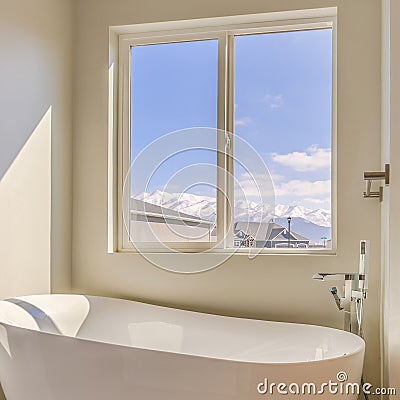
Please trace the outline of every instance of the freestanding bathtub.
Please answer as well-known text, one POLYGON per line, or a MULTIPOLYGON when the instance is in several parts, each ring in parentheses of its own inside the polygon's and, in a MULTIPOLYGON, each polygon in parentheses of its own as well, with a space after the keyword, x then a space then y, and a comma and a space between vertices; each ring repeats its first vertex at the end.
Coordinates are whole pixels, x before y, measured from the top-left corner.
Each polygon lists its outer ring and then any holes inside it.
MULTIPOLYGON (((0 377, 7 400, 237 400, 301 398, 312 398, 312 383, 319 391, 323 383, 336 382, 360 382, 365 345, 361 338, 346 332, 324 327, 233 318, 178 310, 124 300, 78 295, 35 295, 0 301, 0 377), (286 385, 287 394, 278 393, 278 384, 286 385)), ((321 399, 356 399, 357 395, 334 395, 327 390, 316 397, 321 399)))

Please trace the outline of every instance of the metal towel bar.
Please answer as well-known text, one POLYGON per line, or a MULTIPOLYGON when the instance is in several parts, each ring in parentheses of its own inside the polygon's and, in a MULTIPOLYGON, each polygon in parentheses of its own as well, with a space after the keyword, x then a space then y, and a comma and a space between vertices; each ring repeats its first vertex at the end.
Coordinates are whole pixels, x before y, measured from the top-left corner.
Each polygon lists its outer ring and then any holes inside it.
POLYGON ((364 179, 366 182, 366 190, 364 193, 364 198, 379 198, 380 202, 383 200, 383 186, 380 186, 378 191, 371 191, 372 185, 372 181, 377 180, 385 180, 385 185, 389 185, 390 179, 390 165, 385 163, 385 171, 379 172, 364 172, 364 179))

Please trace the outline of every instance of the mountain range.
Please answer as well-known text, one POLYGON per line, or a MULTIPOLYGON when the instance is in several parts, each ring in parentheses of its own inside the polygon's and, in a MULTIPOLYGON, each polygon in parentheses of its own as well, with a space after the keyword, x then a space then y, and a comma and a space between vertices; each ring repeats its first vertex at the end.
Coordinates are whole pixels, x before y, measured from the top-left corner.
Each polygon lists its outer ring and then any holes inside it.
MULTIPOLYGON (((274 211, 268 214, 278 224, 287 228, 287 217, 291 216, 291 229, 315 242, 320 242, 322 237, 331 238, 331 214, 330 210, 322 209, 317 209, 313 210, 300 205, 289 205, 277 204, 274 211)), ((211 220, 215 220, 216 201, 215 197, 204 196, 187 193, 169 193, 158 190, 150 193, 146 192, 140 194, 134 197, 143 201, 204 219, 211 220)), ((259 221, 261 216, 267 215, 265 207, 255 202, 240 201, 236 201, 234 209, 235 220, 259 221)))

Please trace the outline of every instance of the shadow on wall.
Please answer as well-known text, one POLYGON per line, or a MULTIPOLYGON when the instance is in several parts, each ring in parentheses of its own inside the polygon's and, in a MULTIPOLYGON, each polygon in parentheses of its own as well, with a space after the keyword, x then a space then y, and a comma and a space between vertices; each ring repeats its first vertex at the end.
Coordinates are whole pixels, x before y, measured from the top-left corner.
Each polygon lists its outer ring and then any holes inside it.
MULTIPOLYGON (((21 119, 11 121, 14 126, 7 126, 8 119, 5 121, 1 121, 2 135, 0 135, 0 182, 11 167, 21 156, 25 147, 28 146, 30 141, 34 140, 34 136, 43 136, 43 126, 48 116, 51 122, 51 106, 46 110, 42 110, 40 119, 32 123, 32 119, 24 120, 23 113, 21 110, 21 119), (18 131, 18 135, 14 133, 18 131)), ((29 168, 29 164, 25 167, 29 168)))
POLYGON ((52 2, 39 1, 34 4, 25 1, 16 3, 12 2, 2 2, 2 12, 0 16, 0 47, 2 55, 0 81, 1 92, 0 97, 0 181, 19 155, 41 123, 43 117, 48 111, 50 104, 54 101, 51 91, 56 79, 51 44, 49 40, 49 25, 57 25, 51 21, 45 12, 37 13, 41 7, 52 2), (37 18, 25 16, 27 12, 36 12, 37 18))

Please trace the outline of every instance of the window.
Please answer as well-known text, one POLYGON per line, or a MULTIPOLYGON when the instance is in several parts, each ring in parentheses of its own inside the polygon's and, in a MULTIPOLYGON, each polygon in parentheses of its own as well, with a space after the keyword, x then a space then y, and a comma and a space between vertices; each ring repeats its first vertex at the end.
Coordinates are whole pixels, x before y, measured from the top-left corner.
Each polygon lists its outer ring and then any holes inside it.
POLYGON ((241 251, 250 249, 265 252, 304 252, 333 250, 335 242, 333 218, 335 197, 335 23, 334 16, 324 17, 229 24, 120 35, 120 65, 119 130, 120 136, 119 177, 120 187, 119 234, 121 250, 139 248, 193 251, 234 249, 241 251))
MULTIPOLYGON (((283 228, 291 230, 280 238, 283 242, 273 247, 322 248, 326 247, 324 239, 332 237, 331 220, 331 153, 332 131, 332 29, 330 28, 234 36, 234 71, 235 137, 243 138, 258 150, 269 168, 275 188, 275 211, 272 220, 260 222, 271 225, 270 233, 258 227, 257 247, 270 247, 275 230, 283 228)), ((234 223, 238 230, 258 211, 258 202, 249 196, 247 202, 240 201, 240 191, 235 196, 235 208, 234 223), (242 205, 251 210, 242 222, 242 205)), ((238 165, 235 169, 235 179, 239 182, 247 179, 247 173, 238 165)))
MULTIPOLYGON (((131 165, 130 176, 130 221, 128 226, 130 239, 137 243, 147 243, 168 242, 178 244, 194 242, 216 242, 216 137, 212 137, 203 149, 195 148, 196 138, 189 142, 185 148, 178 148, 183 136, 196 136, 196 130, 180 133, 182 129, 193 127, 205 127, 216 128, 217 119, 218 40, 198 40, 170 43, 166 43, 132 47, 131 54, 131 160, 137 160, 131 165), (209 166, 201 181, 191 181, 194 165, 209 166), (200 198, 203 203, 201 208, 197 207, 200 198), (155 157, 156 164, 149 162, 155 157)), ((200 168, 195 168, 198 174, 200 168)))

